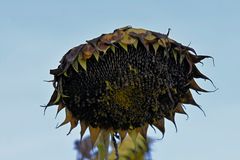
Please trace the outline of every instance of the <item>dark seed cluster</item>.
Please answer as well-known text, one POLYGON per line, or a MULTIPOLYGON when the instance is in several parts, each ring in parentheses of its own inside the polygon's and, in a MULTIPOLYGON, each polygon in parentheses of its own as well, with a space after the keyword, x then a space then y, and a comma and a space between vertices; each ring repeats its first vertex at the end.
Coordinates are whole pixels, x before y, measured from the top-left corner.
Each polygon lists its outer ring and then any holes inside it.
POLYGON ((166 49, 162 47, 158 48, 157 53, 154 53, 154 49, 151 45, 148 52, 140 41, 136 49, 132 45, 128 45, 128 53, 118 44, 116 44, 116 51, 108 50, 106 54, 102 55, 98 61, 92 56, 87 62, 87 72, 81 71, 77 73, 71 67, 67 72, 67 76, 62 76, 63 94, 69 96, 63 99, 66 106, 72 113, 72 115, 78 119, 86 121, 92 126, 99 126, 102 128, 127 129, 132 127, 134 128, 142 126, 145 122, 152 123, 156 120, 169 116, 169 110, 174 110, 179 100, 180 96, 184 94, 189 88, 186 87, 188 79, 188 65, 185 61, 180 64, 174 59, 172 52, 172 48, 166 49))

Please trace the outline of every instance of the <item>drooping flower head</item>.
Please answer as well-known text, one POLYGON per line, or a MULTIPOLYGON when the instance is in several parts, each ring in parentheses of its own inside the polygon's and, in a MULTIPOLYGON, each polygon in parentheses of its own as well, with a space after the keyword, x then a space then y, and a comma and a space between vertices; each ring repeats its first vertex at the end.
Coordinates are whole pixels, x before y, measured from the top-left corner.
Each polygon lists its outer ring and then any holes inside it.
POLYGON ((54 78, 53 83, 54 91, 47 107, 53 105, 58 105, 58 112, 64 108, 66 112, 66 118, 60 126, 70 123, 71 127, 69 132, 79 124, 81 127, 81 135, 82 137, 88 127, 93 144, 100 140, 106 135, 112 134, 117 135, 122 139, 128 134, 134 138, 139 134, 146 138, 147 130, 149 125, 156 127, 163 133, 165 132, 164 125, 164 120, 168 119, 175 123, 174 118, 176 113, 186 114, 182 106, 184 104, 191 104, 200 107, 193 98, 190 89, 200 92, 208 92, 198 86, 195 80, 197 78, 211 80, 197 69, 196 64, 205 58, 210 58, 210 56, 201 55, 197 55, 194 49, 183 45, 168 37, 168 34, 163 34, 143 29, 138 29, 130 27, 125 27, 116 30, 112 33, 102 35, 86 42, 69 50, 63 57, 58 68, 50 71, 54 78))

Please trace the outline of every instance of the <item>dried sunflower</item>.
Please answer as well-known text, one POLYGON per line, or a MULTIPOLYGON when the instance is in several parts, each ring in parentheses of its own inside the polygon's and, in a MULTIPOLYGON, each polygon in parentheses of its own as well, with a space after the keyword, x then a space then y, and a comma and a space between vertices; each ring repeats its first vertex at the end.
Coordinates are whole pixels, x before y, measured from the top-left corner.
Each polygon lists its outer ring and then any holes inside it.
POLYGON ((200 92, 209 92, 199 87, 194 78, 200 78, 212 81, 197 69, 196 64, 200 62, 205 58, 213 58, 205 55, 197 55, 194 49, 183 45, 169 38, 167 34, 163 34, 143 29, 138 29, 127 26, 127 27, 117 29, 112 33, 104 34, 97 38, 90 40, 85 44, 82 44, 71 49, 63 56, 57 69, 50 70, 50 74, 54 75, 53 85, 55 89, 46 108, 53 105, 58 105, 57 113, 65 107, 66 117, 64 121, 59 127, 70 122, 71 127, 69 133, 80 123, 81 129, 81 137, 83 136, 87 128, 89 128, 92 144, 99 145, 102 150, 106 149, 109 144, 109 136, 118 137, 123 140, 127 133, 134 141, 138 135, 146 137, 148 126, 156 127, 164 134, 165 130, 164 125, 165 118, 175 123, 174 117, 176 113, 186 114, 183 108, 183 104, 191 104, 200 108, 193 98, 190 89, 200 92))

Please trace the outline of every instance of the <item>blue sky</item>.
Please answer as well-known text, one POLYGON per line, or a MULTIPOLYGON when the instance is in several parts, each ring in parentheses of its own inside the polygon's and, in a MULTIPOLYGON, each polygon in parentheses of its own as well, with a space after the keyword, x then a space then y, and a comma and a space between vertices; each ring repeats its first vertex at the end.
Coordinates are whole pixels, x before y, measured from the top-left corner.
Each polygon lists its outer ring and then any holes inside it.
MULTIPOLYGON (((238 117, 240 113, 239 100, 239 88, 240 75, 238 70, 240 55, 239 45, 240 29, 240 2, 236 0, 215 0, 207 1, 183 0, 179 1, 169 0, 124 0, 120 1, 108 0, 95 1, 91 0, 86 1, 76 0, 67 1, 59 0, 43 0, 39 1, 33 0, 0 0, 0 95, 1 105, 0 120, 1 124, 0 141, 0 159, 15 160, 56 160, 75 159, 76 154, 73 148, 73 141, 79 137, 79 128, 74 130, 71 135, 66 136, 69 126, 62 127, 56 130, 55 126, 64 119, 64 113, 60 114, 58 118, 54 119, 56 107, 49 108, 43 117, 43 110, 39 106, 47 103, 53 89, 50 83, 42 82, 53 78, 49 74, 49 69, 56 68, 61 57, 71 48, 103 33, 112 32, 114 29, 128 25, 145 28, 165 33, 171 28, 170 37, 186 45, 191 42, 191 46, 200 54, 207 54, 215 57, 215 67, 210 60, 205 60, 204 66, 198 65, 199 69, 210 77, 219 89, 218 92, 200 95, 193 94, 208 116, 204 117, 201 111, 191 106, 187 106, 187 111, 190 117, 187 121, 185 116, 177 116, 178 133, 176 133, 173 124, 167 122, 166 127, 167 131, 164 139, 156 142, 152 148, 153 159, 170 160, 207 160, 214 159, 223 160, 240 158, 240 127, 238 117)), ((208 82, 198 81, 201 85, 210 90, 215 88, 208 82)), ((160 133, 155 134, 150 128, 151 137, 160 138, 160 133)))

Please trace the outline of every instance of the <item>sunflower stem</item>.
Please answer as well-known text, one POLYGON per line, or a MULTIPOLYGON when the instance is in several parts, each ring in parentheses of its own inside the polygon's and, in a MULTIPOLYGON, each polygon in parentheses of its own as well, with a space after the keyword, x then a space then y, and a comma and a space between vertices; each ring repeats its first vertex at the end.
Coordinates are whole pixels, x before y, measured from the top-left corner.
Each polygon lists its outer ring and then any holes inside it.
POLYGON ((114 146, 116 159, 114 160, 119 160, 118 146, 115 138, 115 135, 112 135, 112 141, 114 146))

